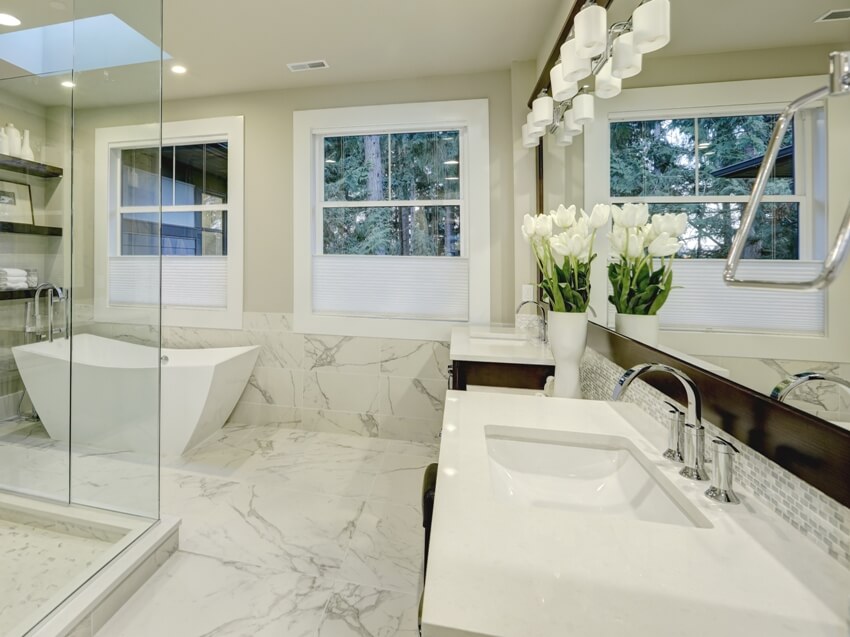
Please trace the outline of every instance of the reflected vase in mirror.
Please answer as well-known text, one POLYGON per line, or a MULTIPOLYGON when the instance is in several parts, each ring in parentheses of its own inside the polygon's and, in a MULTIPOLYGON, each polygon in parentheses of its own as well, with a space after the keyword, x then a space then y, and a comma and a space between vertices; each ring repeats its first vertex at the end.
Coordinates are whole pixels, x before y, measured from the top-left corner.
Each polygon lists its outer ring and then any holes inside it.
POLYGON ((658 315, 619 314, 615 315, 615 329, 617 333, 643 343, 652 347, 657 347, 658 343, 659 327, 659 319, 658 315))
POLYGON ((548 315, 548 329, 550 348, 555 361, 554 396, 568 398, 581 398, 580 377, 580 363, 586 347, 588 316, 587 312, 568 312, 550 311, 548 315))

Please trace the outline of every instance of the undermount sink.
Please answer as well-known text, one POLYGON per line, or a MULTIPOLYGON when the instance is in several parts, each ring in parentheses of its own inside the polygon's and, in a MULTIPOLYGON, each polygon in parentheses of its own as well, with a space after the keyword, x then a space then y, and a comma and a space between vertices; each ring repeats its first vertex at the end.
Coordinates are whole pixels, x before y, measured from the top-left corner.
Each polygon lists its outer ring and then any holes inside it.
POLYGON ((590 514, 614 515, 644 521, 694 527, 710 528, 711 524, 699 511, 626 437, 488 426, 485 432, 490 468, 492 490, 498 499, 518 506, 559 509, 590 514))

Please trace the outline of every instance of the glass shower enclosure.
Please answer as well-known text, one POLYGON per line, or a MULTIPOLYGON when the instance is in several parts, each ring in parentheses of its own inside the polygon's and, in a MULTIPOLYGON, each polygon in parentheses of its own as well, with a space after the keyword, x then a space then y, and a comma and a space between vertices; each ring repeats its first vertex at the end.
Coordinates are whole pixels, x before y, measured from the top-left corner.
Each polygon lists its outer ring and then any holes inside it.
MULTIPOLYGON (((121 258, 121 191, 158 184, 161 126, 162 0, 6 0, 0 10, 18 19, 20 24, 0 27, 0 431, 0 550, 4 556, 0 577, 0 635, 15 636, 35 632, 39 623, 159 519, 160 257, 156 249, 133 268, 121 258), (103 153, 97 142, 103 130, 144 125, 151 163, 122 174, 114 152, 103 153), (115 303, 115 288, 140 291, 115 303)), ((159 217, 154 215, 147 230, 158 233, 159 217)), ((147 205, 159 205, 158 186, 147 205)))

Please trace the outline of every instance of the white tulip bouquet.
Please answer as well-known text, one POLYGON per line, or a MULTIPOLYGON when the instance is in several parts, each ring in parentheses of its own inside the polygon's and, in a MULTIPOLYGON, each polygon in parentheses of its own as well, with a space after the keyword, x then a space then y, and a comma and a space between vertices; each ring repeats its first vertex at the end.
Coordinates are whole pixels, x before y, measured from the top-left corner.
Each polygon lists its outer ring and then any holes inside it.
POLYGON ((608 276, 614 290, 609 299, 619 314, 654 315, 661 309, 672 289, 672 266, 675 255, 684 246, 679 237, 687 230, 687 213, 673 214, 655 214, 650 221, 647 204, 625 204, 621 207, 612 204, 613 229, 608 238, 614 251, 620 258, 608 264, 608 276), (654 259, 659 259, 658 268, 654 259))
POLYGON ((522 226, 522 235, 531 246, 543 279, 540 286, 552 310, 558 312, 587 312, 590 295, 590 272, 592 263, 597 254, 592 251, 597 229, 607 224, 609 216, 609 206, 600 204, 594 207, 590 215, 572 205, 568 208, 562 205, 548 214, 533 216, 526 214, 522 226))

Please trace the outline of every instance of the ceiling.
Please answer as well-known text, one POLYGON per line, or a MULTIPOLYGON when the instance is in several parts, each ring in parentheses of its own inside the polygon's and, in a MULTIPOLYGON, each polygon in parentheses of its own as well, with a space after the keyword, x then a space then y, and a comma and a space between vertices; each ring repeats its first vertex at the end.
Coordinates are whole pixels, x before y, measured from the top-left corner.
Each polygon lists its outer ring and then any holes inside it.
MULTIPOLYGON (((167 62, 163 80, 163 96, 168 100, 228 93, 502 70, 509 68, 512 61, 535 59, 563 0, 244 0, 164 0, 163 39, 166 52, 190 71, 181 77, 171 73, 167 62), (300 73, 289 72, 286 63, 325 59, 331 68, 300 73)), ((652 56, 691 55, 735 50, 791 47, 816 44, 850 42, 850 21, 819 25, 813 21, 829 9, 850 8, 850 0, 672 0, 672 43, 652 56)), ((0 0, 0 12, 12 13, 24 20, 20 29, 112 12, 154 41, 158 36, 158 0, 0 0)), ((157 64, 141 64, 88 73, 77 77, 76 104, 80 107, 144 101, 158 91, 157 64)), ((43 104, 69 103, 68 91, 57 86, 60 78, 26 78, 2 83, 2 87, 43 104)), ((609 15, 609 24, 629 16, 640 0, 614 0, 609 15)), ((22 75, 20 70, 0 62, 0 78, 22 75)))

